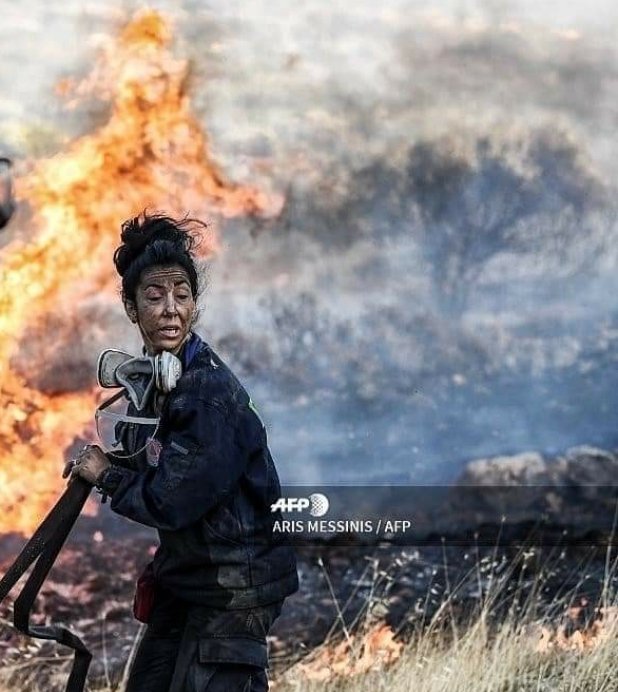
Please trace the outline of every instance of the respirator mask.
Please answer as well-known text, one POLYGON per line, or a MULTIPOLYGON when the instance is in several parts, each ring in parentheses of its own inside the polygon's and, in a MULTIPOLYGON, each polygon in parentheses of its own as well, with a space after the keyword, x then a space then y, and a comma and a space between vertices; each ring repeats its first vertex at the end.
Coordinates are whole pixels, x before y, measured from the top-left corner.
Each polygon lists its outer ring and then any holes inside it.
POLYGON ((136 357, 116 349, 107 349, 100 354, 97 365, 97 383, 104 388, 120 388, 120 391, 102 403, 95 412, 96 428, 104 450, 125 458, 135 456, 145 450, 152 441, 158 429, 161 403, 165 395, 174 389, 182 373, 181 361, 173 354, 165 351, 155 356, 144 356, 136 357), (122 435, 131 435, 133 441, 144 440, 139 449, 126 450, 119 446, 127 441, 122 435))

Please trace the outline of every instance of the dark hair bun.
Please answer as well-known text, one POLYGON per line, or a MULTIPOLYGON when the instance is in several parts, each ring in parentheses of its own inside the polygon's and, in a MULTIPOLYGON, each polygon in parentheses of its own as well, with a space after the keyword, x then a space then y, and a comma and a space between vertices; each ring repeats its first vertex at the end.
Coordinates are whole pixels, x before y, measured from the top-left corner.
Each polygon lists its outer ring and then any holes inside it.
POLYGON ((160 214, 148 215, 144 214, 125 221, 121 227, 121 237, 122 245, 118 247, 114 255, 114 261, 118 274, 122 277, 131 265, 146 249, 150 245, 158 240, 165 240, 177 245, 179 251, 191 254, 195 244, 194 238, 182 226, 183 222, 178 222, 171 218, 160 214))
POLYGON ((178 264, 186 270, 189 276, 194 297, 198 294, 197 275, 193 254, 199 238, 191 232, 194 226, 207 227, 202 221, 186 218, 179 221, 162 214, 149 214, 145 213, 124 222, 121 227, 121 244, 114 253, 114 263, 118 274, 122 277, 123 293, 126 298, 134 299, 137 285, 142 272, 150 266, 157 264, 178 264))

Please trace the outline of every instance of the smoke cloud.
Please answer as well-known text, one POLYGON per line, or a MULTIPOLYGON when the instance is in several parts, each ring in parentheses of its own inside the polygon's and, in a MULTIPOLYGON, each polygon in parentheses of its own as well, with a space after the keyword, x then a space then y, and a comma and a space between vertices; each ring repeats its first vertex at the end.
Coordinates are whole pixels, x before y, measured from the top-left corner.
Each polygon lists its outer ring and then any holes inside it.
MULTIPOLYGON (((280 218, 266 222, 235 220, 221 225, 222 253, 213 261, 199 329, 241 375, 266 420, 284 482, 359 480, 438 482, 454 478, 468 458, 533 449, 552 454, 579 443, 614 447, 616 312, 612 299, 616 289, 615 131, 618 60, 612 36, 618 14, 611 3, 576 3, 557 15, 528 2, 443 3, 417 12, 400 0, 381 4, 307 1, 292 9, 288 3, 185 3, 156 3, 176 18, 178 49, 194 61, 191 89, 194 106, 210 134, 214 156, 231 178, 285 193, 286 203, 280 218)), ((69 4, 62 13, 30 0, 27 11, 9 16, 8 28, 25 21, 28 38, 5 35, 0 91, 12 95, 0 102, 0 143, 24 157, 53 153, 65 140, 97 125, 105 116, 105 103, 93 103, 64 116, 50 94, 57 77, 79 73, 95 51, 98 33, 113 32, 123 14, 119 3, 81 11, 69 4), (20 90, 3 90, 7 76, 23 60, 30 78, 19 80, 20 90), (28 58, 32 45, 41 41, 45 25, 50 59, 28 58)), ((127 334, 120 308, 95 302, 82 307, 97 318, 76 342, 75 327, 85 313, 59 313, 44 330, 24 335, 17 360, 22 373, 39 355, 44 364, 28 381, 44 390, 85 386, 99 347, 137 348, 136 334, 127 334), (57 378, 75 358, 82 364, 67 378, 57 378)))

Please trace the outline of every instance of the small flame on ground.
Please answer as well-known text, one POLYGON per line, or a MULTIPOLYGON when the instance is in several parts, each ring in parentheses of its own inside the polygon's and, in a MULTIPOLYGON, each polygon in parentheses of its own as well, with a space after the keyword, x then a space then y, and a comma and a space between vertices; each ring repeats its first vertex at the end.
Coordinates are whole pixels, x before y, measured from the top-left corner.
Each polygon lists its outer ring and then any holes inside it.
MULTIPOLYGON (((119 224, 147 207, 179 215, 187 213, 205 219, 253 214, 267 216, 279 212, 282 200, 251 187, 229 183, 207 155, 207 139, 191 113, 187 90, 188 61, 175 58, 170 51, 171 29, 161 14, 146 10, 138 12, 115 40, 109 42, 92 74, 79 85, 62 84, 61 92, 73 91, 78 99, 94 93, 111 101, 110 120, 100 130, 74 141, 67 151, 36 164, 32 173, 16 181, 17 200, 29 203, 33 213, 31 242, 10 242, 0 253, 0 419, 0 531, 30 532, 38 523, 64 486, 60 476, 65 448, 91 423, 95 402, 94 392, 49 396, 28 387, 10 367, 11 355, 26 327, 30 328, 51 312, 62 313, 87 296, 106 294, 116 301, 116 279, 112 270, 112 253, 119 240, 119 224)), ((201 248, 207 254, 217 250, 214 233, 201 248)))
POLYGON ((569 607, 566 614, 566 621, 555 627, 540 625, 535 636, 536 642, 533 647, 538 653, 547 654, 552 652, 563 651, 583 652, 594 649, 616 635, 618 624, 618 606, 608 606, 597 608, 590 618, 586 618, 585 605, 569 607))
POLYGON ((394 662, 400 657, 403 647, 403 643, 395 640, 393 630, 387 624, 380 624, 363 634, 351 635, 335 646, 326 646, 322 648, 308 662, 299 663, 294 669, 307 680, 324 682, 339 678, 361 675, 371 670, 378 670, 394 662))

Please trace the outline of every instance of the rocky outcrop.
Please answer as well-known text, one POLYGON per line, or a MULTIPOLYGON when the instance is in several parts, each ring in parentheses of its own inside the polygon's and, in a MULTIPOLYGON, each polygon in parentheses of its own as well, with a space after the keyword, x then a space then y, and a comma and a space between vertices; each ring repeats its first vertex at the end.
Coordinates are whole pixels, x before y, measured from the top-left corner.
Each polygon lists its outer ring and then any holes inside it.
POLYGON ((457 483, 450 489, 448 499, 440 514, 439 524, 443 530, 460 532, 478 531, 479 527, 502 526, 507 533, 517 526, 544 532, 549 529, 554 537, 562 530, 573 540, 584 540, 597 535, 609 535, 612 531, 618 514, 618 457, 616 453, 586 446, 569 449, 564 455, 553 458, 546 458, 535 452, 470 461, 457 483))
POLYGON ((508 486, 535 485, 554 486, 618 486, 618 457, 615 453, 589 446, 579 446, 570 449, 562 456, 547 458, 536 452, 527 452, 511 456, 500 456, 492 458, 475 460, 469 463, 458 481, 457 485, 508 486))

